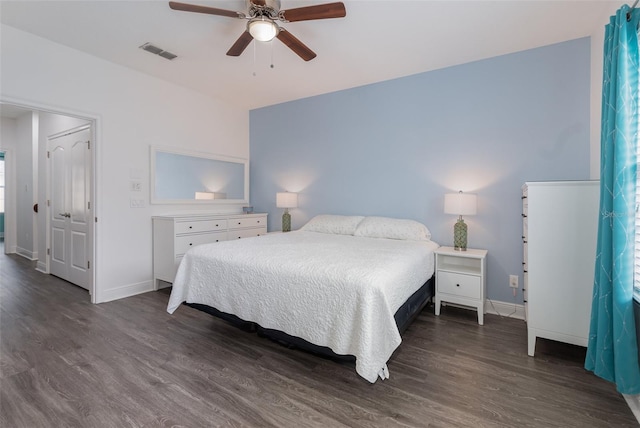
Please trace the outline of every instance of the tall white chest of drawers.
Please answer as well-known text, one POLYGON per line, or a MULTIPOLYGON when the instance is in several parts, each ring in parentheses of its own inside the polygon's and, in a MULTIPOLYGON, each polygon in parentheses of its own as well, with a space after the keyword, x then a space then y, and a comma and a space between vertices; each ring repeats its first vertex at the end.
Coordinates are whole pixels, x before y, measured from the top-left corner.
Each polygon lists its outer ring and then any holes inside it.
POLYGON ((170 283, 174 281, 176 272, 182 258, 189 249, 197 245, 258 236, 267 234, 267 214, 263 213, 253 214, 219 215, 215 214, 191 214, 156 216, 152 217, 153 225, 153 267, 154 289, 162 288, 164 283, 170 283))
POLYGON ((594 279, 599 207, 599 181, 560 181, 555 182, 527 182, 523 187, 523 245, 524 295, 528 337, 528 355, 534 356, 537 337, 544 338, 587 347, 590 323, 591 303, 594 279))

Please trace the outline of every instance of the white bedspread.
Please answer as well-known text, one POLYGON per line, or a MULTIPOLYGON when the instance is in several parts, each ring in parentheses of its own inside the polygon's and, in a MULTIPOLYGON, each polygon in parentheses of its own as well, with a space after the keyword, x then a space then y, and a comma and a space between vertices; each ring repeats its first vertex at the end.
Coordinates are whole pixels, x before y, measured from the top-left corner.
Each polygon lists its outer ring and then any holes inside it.
POLYGON ((177 272, 167 311, 172 314, 183 302, 205 304, 268 328, 280 330, 288 334, 302 338, 314 344, 328 347, 338 354, 348 354, 356 356, 356 372, 373 384, 380 373, 386 373, 386 362, 402 341, 394 319, 394 314, 405 301, 432 276, 434 269, 434 251, 439 245, 431 241, 415 241, 369 238, 300 231, 291 232, 204 245, 193 248, 185 256, 177 272))

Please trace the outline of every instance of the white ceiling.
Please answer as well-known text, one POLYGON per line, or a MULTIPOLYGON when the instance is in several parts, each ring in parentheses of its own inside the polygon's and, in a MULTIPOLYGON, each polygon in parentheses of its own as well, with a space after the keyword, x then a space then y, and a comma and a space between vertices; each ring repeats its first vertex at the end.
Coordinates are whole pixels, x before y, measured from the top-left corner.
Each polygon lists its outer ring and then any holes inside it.
MULTIPOLYGON (((591 35, 608 22, 608 16, 623 4, 619 0, 581 1, 516 0, 508 1, 419 1, 345 0, 347 16, 343 18, 281 24, 318 54, 314 60, 306 63, 277 40, 267 43, 253 42, 240 57, 227 57, 225 53, 245 29, 245 20, 170 10, 167 1, 4 1, 0 3, 0 19, 3 23, 139 71, 185 86, 247 109, 255 108, 386 80, 591 35), (180 56, 172 62, 138 48, 147 41, 180 56)), ((179 1, 238 11, 246 11, 245 1, 179 1)), ((282 9, 332 2, 282 0, 282 9)))

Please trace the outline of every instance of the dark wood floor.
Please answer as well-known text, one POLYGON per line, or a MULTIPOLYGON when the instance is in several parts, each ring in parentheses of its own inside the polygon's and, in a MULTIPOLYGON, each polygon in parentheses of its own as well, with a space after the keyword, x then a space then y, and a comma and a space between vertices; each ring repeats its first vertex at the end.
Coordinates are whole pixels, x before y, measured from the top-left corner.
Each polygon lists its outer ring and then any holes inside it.
POLYGON ((152 292, 110 303, 91 305, 87 292, 57 278, 34 271, 32 263, 20 257, 0 255, 0 363, 0 427, 208 427, 212 426, 285 427, 611 427, 638 426, 633 415, 613 385, 583 370, 584 349, 539 339, 536 358, 527 357, 525 322, 486 315, 484 326, 477 326, 474 312, 446 307, 437 318, 428 306, 407 331, 402 345, 389 363, 391 378, 371 385, 356 374, 352 365, 330 361, 299 351, 289 349, 240 330, 185 305, 173 315, 166 314, 167 292, 152 292))

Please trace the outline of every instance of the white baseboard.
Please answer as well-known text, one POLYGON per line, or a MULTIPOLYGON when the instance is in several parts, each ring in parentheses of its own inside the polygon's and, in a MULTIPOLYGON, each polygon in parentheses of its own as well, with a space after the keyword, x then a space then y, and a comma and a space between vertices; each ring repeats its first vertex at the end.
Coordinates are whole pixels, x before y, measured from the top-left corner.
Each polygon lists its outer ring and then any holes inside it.
POLYGON ((640 394, 632 395, 622 394, 626 401, 629 407, 639 423, 640 423, 640 394))
POLYGON ((485 313, 499 315, 505 317, 518 319, 525 320, 525 310, 523 304, 518 304, 499 301, 487 299, 485 303, 485 313))
POLYGON ((36 267, 36 270, 40 272, 45 274, 49 274, 48 270, 47 272, 46 262, 38 260, 36 267))
POLYGON ((34 261, 38 259, 37 254, 37 252, 33 252, 20 247, 16 247, 16 254, 17 254, 32 261, 34 261))
POLYGON ((96 293, 95 303, 103 303, 124 298, 151 291, 154 291, 153 285, 153 281, 149 280, 150 281, 144 281, 139 283, 131 284, 96 293))

